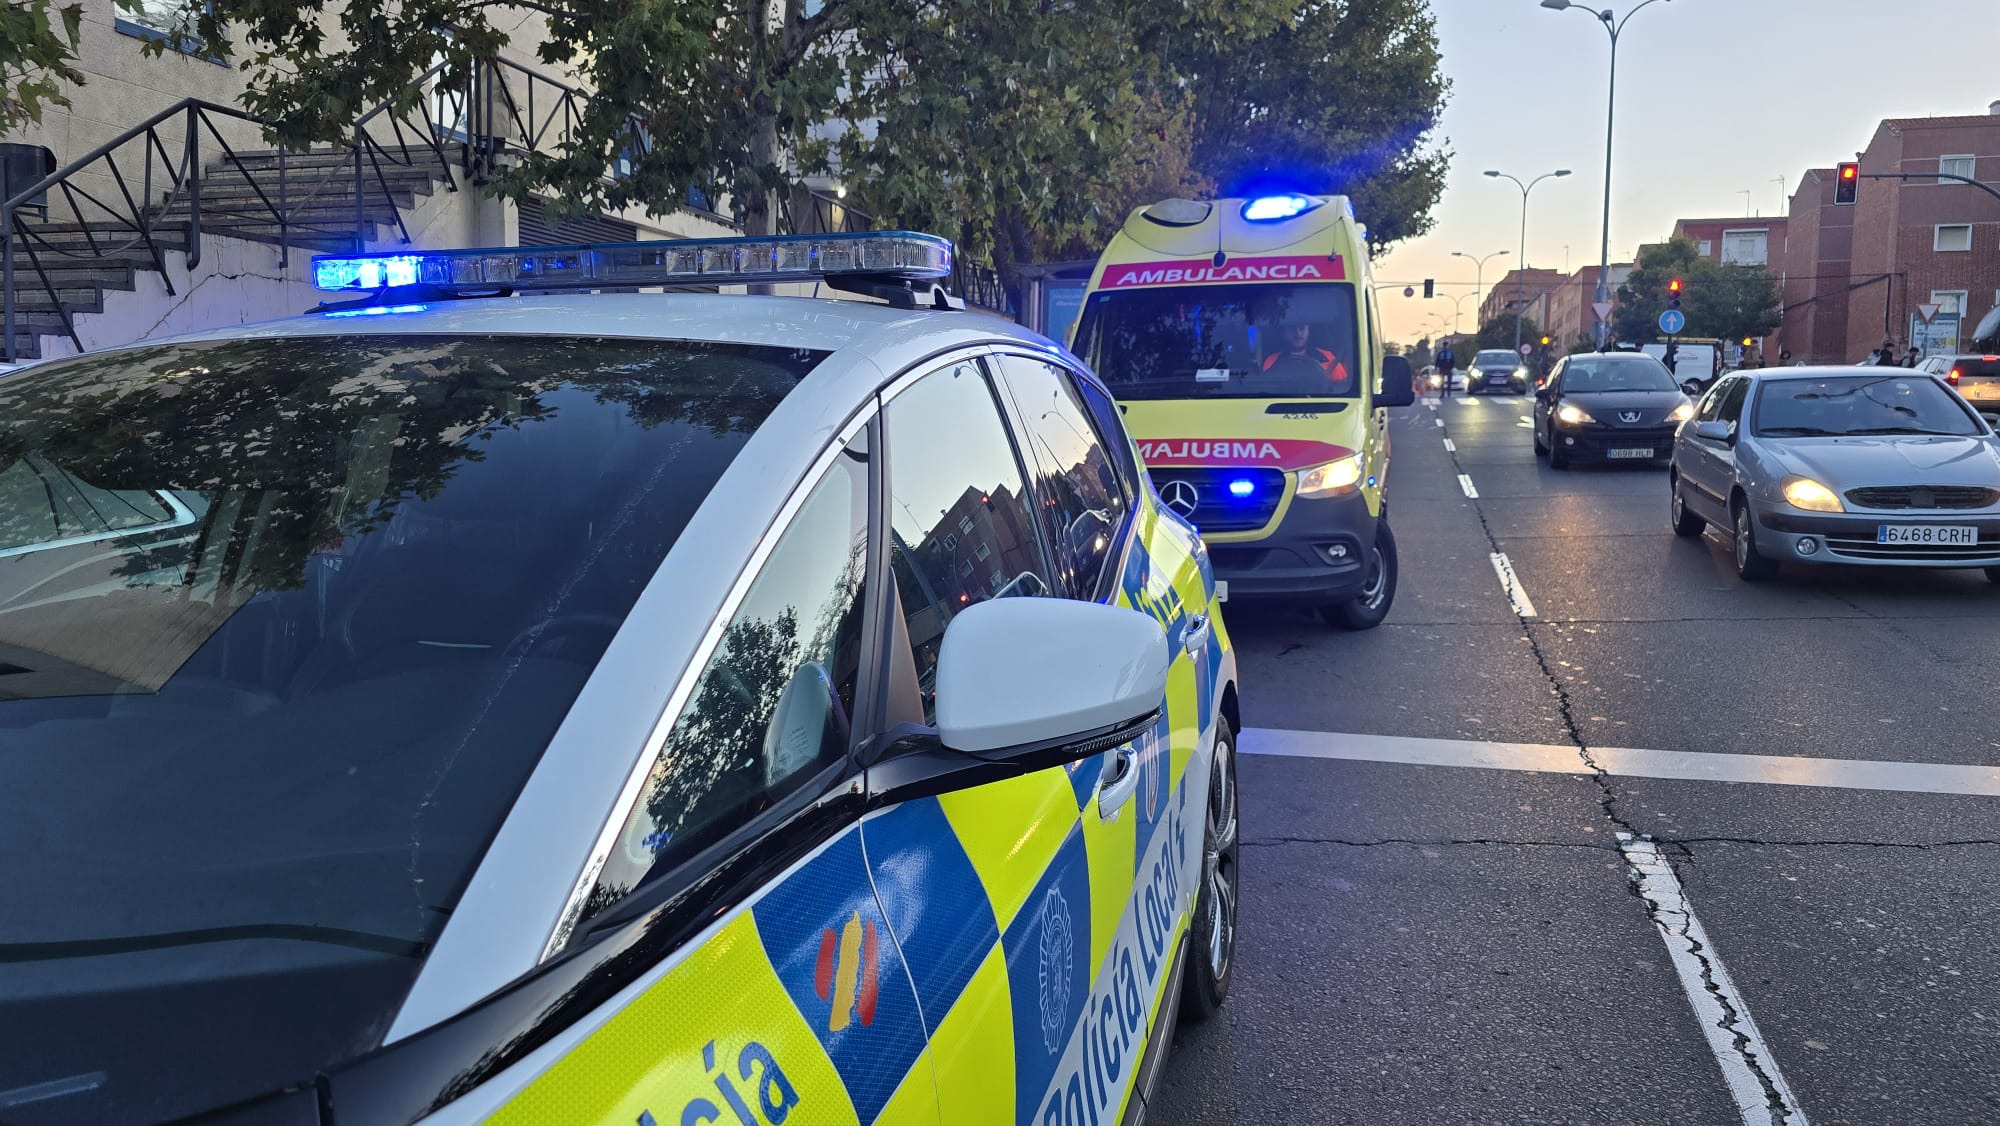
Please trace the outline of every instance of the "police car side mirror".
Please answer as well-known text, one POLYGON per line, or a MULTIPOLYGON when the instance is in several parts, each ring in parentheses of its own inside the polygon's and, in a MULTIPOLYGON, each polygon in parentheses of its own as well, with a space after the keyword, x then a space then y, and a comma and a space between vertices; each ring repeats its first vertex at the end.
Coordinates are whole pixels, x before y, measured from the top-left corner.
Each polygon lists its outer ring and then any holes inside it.
POLYGON ((1138 738, 1157 724, 1166 693, 1169 647, 1157 620, 1127 608, 1055 598, 993 598, 960 612, 947 627, 934 675, 937 728, 902 728, 868 767, 869 804, 876 807, 977 786, 1090 758, 1138 738))
POLYGON ((1415 392, 1412 366, 1407 356, 1393 355, 1382 358, 1382 391, 1377 397, 1375 405, 1381 407, 1401 407, 1413 405, 1415 401, 1415 392))
POLYGON ((985 756, 1054 753, 1065 763, 1109 748, 1068 753, 1080 743, 1092 743, 1159 712, 1166 693, 1169 653, 1164 633, 1156 619, 1128 608, 1056 598, 1009 598, 982 602, 956 615, 946 630, 938 661, 936 684, 938 735, 947 749, 985 756))

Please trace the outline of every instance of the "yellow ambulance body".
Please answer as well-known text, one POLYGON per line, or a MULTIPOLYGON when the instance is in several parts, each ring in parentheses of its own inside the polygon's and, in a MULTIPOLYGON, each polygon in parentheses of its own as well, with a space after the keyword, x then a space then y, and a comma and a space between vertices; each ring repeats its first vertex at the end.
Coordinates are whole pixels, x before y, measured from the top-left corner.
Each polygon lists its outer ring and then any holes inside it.
POLYGON ((1389 453, 1386 407, 1408 405, 1413 395, 1407 359, 1384 356, 1369 272, 1366 233, 1345 197, 1288 195, 1208 201, 1170 200, 1136 209, 1096 264, 1072 340, 1072 349, 1097 372, 1117 398, 1163 502, 1201 530, 1227 599, 1280 599, 1315 606, 1331 624, 1368 629, 1386 618, 1396 590, 1396 552, 1383 497, 1389 453))

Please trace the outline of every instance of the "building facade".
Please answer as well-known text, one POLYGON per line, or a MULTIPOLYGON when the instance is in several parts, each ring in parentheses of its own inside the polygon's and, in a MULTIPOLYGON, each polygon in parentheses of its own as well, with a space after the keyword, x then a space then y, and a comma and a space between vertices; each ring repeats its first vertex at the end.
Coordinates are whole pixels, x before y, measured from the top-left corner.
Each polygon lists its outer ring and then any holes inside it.
MULTIPOLYGON (((1562 284, 1551 290, 1544 301, 1547 317, 1544 327, 1558 349, 1565 350, 1593 334, 1598 321, 1594 307, 1600 267, 1585 266, 1563 279, 1562 284)), ((1625 283, 1633 268, 1631 263, 1611 265, 1609 278, 1610 300, 1615 306, 1618 288, 1625 283)))
POLYGON ((1549 295, 1565 283, 1565 275, 1556 270, 1529 267, 1511 269, 1489 289, 1482 299, 1479 314, 1479 324, 1483 326, 1502 319, 1512 319, 1517 310, 1525 311, 1525 316, 1540 326, 1546 319, 1546 306, 1549 295))
POLYGON ((1686 239, 1694 244, 1700 256, 1717 263, 1767 267, 1775 272, 1782 269, 1788 226, 1788 218, 1684 219, 1676 222, 1671 237, 1686 239))

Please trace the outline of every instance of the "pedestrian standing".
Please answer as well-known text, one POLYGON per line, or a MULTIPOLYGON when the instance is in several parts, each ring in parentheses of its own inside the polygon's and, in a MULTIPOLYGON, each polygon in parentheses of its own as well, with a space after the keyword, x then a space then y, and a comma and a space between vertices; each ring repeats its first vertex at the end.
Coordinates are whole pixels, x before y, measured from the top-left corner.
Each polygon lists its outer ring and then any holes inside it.
POLYGON ((1437 355, 1437 367, 1441 377, 1439 395, 1441 399, 1448 399, 1451 395, 1453 375, 1456 363, 1455 354, 1448 339, 1437 355))
POLYGON ((1913 368, 1917 367, 1921 359, 1921 355, 1919 349, 1913 345, 1908 350, 1905 355, 1902 366, 1909 368, 1913 368))
POLYGON ((1880 350, 1877 362, 1878 366, 1902 366, 1899 358, 1899 354, 1892 340, 1885 340, 1880 350))

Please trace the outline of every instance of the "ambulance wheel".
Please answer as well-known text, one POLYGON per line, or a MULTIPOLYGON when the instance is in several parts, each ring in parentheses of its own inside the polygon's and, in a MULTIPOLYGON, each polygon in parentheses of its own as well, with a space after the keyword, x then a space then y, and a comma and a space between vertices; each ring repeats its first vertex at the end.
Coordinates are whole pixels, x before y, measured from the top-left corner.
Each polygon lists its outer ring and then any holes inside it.
POLYGON ((1320 614, 1327 624, 1347 630, 1363 630, 1377 627, 1387 618, 1396 592, 1398 573, 1396 543, 1385 517, 1376 521, 1376 537, 1368 556, 1366 580, 1361 591, 1350 599, 1320 607, 1320 614))
POLYGON ((1218 718, 1204 828, 1201 879, 1186 951, 1182 1011, 1193 1022, 1211 1017, 1224 1003, 1232 976, 1235 939, 1237 934, 1239 830, 1234 735, 1227 720, 1218 718))

